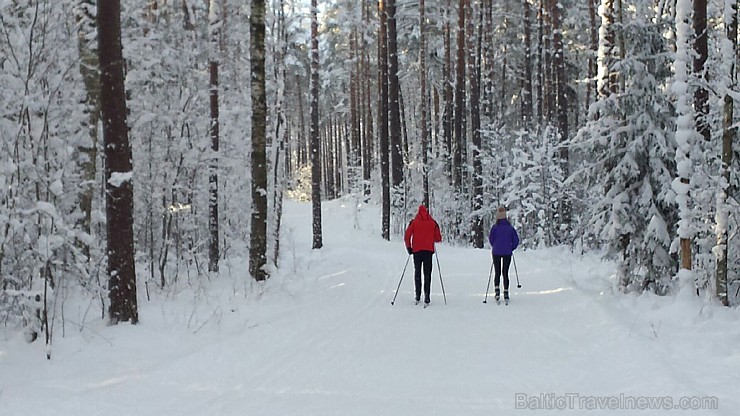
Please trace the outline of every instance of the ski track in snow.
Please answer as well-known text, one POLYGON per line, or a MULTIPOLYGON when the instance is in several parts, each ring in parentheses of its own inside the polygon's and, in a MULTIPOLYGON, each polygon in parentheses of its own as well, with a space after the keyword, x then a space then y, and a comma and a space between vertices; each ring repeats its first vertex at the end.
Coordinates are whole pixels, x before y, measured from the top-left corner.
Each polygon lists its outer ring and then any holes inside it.
MULTIPOLYGON (((680 294, 674 298, 614 295, 610 278, 613 266, 592 255, 578 256, 562 248, 515 252, 522 288, 517 289, 513 264, 510 273, 512 303, 507 306, 494 303, 492 283, 487 305, 483 303, 491 263, 489 251, 440 244, 434 263, 431 307, 413 304, 413 262, 409 262, 395 305, 390 305, 407 256, 402 242, 397 236, 389 243, 377 237, 380 219, 375 207, 363 207, 357 218, 350 199, 324 204, 324 248, 311 251, 311 216, 309 204, 286 203, 282 269, 264 286, 246 282, 246 264, 233 263, 230 273, 204 289, 141 301, 141 325, 108 327, 89 318, 82 331, 69 324, 62 339, 58 323, 52 361, 44 360, 41 342, 29 345, 8 331, 0 340, 0 415, 112 415, 304 415, 467 415, 554 414, 552 410, 515 410, 516 393, 597 396, 717 396, 720 409, 681 411, 677 414, 731 415, 740 404, 736 394, 740 367, 738 311, 716 307, 680 294), (437 259, 441 268, 448 304, 443 304, 437 259)), ((600 410, 595 412, 574 408, 556 414, 666 415, 666 410, 600 410)))

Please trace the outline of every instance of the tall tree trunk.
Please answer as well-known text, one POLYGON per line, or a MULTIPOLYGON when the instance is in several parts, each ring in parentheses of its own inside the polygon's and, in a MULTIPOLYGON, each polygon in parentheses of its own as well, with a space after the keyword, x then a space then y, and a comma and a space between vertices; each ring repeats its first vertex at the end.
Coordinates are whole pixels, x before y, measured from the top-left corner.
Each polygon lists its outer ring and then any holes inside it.
POLYGON ((396 0, 385 0, 386 4, 387 20, 387 35, 388 79, 389 123, 391 170, 392 202, 393 206, 397 209, 403 206, 402 193, 401 187, 403 180, 403 158, 400 103, 400 88, 398 74, 399 66, 397 52, 396 9, 396 0))
POLYGON ((210 52, 209 72, 210 76, 210 116, 211 122, 210 127, 211 149, 213 153, 209 169, 209 233, 210 237, 209 246, 209 271, 218 273, 219 259, 219 223, 218 184, 219 144, 219 74, 221 26, 221 15, 222 11, 219 0, 210 0, 209 6, 210 52))
POLYGON ((483 23, 481 17, 474 26, 475 8, 471 6, 468 27, 469 49, 470 53, 468 62, 470 85, 470 109, 472 132, 473 193, 472 210, 473 208, 472 239, 473 245, 477 248, 484 248, 484 238, 483 219, 480 213, 483 205, 483 183, 482 164, 480 156, 482 143, 481 136, 480 94, 481 60, 481 42, 482 32, 480 31, 476 34, 474 27, 481 28, 483 23))
POLYGON ((422 203, 429 208, 429 165, 428 167, 429 143, 427 117, 427 86, 426 63, 426 29, 425 0, 419 0, 419 26, 420 36, 419 40, 420 77, 421 97, 420 101, 421 111, 421 118, 420 122, 422 167, 422 203))
MULTIPOLYGON (((100 118, 100 83, 98 51, 95 42, 91 42, 90 39, 97 29, 96 22, 96 17, 93 13, 95 2, 91 0, 79 0, 77 7, 78 46, 80 57, 80 72, 82 76, 86 93, 85 108, 88 118, 85 122, 90 140, 77 147, 80 157, 81 179, 82 188, 79 198, 79 206, 83 214, 78 223, 78 227, 88 235, 92 235, 92 204, 94 196, 95 177, 97 170, 97 152, 100 118)), ((81 243, 81 249, 87 258, 90 259, 90 246, 86 243, 81 243)))
POLYGON ((452 60, 452 31, 451 27, 452 7, 451 0, 447 0, 446 15, 444 26, 444 66, 443 70, 444 74, 444 97, 443 124, 443 129, 445 156, 447 159, 447 169, 452 180, 454 167, 452 161, 452 157, 453 147, 452 143, 453 139, 453 120, 454 106, 452 60))
POLYGON ((183 14, 183 28, 187 31, 194 31, 196 27, 194 22, 194 18, 191 14, 190 10, 191 10, 188 4, 187 0, 181 0, 181 7, 183 14))
MULTIPOLYGON (((508 106, 507 93, 507 85, 508 53, 508 44, 504 43, 501 47, 501 66, 499 88, 499 93, 500 95, 498 100, 499 104, 498 113, 502 120, 506 115, 508 106)), ((502 36, 506 38, 508 30, 509 3, 505 2, 503 6, 503 11, 502 24, 500 30, 502 36)))
POLYGON ((360 160, 360 141, 361 132, 359 108, 360 101, 361 79, 360 73, 361 69, 360 59, 358 57, 358 37, 357 30, 355 27, 350 36, 350 62, 352 62, 350 77, 350 144, 347 148, 348 163, 350 172, 349 183, 350 189, 354 192, 359 179, 358 171, 361 167, 360 160))
POLYGON ((690 178, 693 173, 691 156, 695 131, 693 109, 691 105, 688 90, 690 55, 690 40, 689 11, 678 7, 675 18, 676 36, 676 49, 674 67, 674 81, 671 89, 676 97, 677 126, 676 137, 680 139, 677 146, 675 158, 677 169, 677 176, 672 185, 675 192, 679 211, 678 236, 680 240, 680 254, 682 274, 688 277, 692 268, 692 260, 691 243, 694 234, 692 222, 693 222, 691 187, 690 178))
POLYGON ((600 48, 604 54, 597 59, 598 66, 597 85, 597 94, 602 98, 618 92, 618 85, 616 71, 612 68, 615 56, 616 40, 614 25, 615 19, 614 0, 602 0, 601 11, 602 11, 601 20, 601 25, 599 31, 600 48))
POLYGON ((385 0, 378 0, 379 7, 378 11, 380 20, 378 46, 379 44, 379 56, 378 60, 379 64, 379 123, 378 127, 379 133, 379 144, 382 196, 382 238, 390 241, 390 183, 389 160, 389 101, 388 70, 387 31, 387 17, 385 7, 385 0))
POLYGON ((284 105, 287 76, 285 63, 288 44, 288 39, 284 9, 284 0, 280 0, 275 10, 278 42, 273 46, 274 62, 274 75, 277 86, 275 109, 276 114, 274 127, 275 132, 272 150, 272 176, 273 188, 271 206, 269 210, 269 221, 270 237, 268 243, 270 250, 269 258, 276 268, 279 264, 281 223, 287 164, 286 146, 289 136, 289 132, 284 109, 284 105))
POLYGON ((126 94, 125 96, 120 18, 120 4, 118 0, 111 0, 98 3, 98 48, 100 55, 101 79, 101 106, 106 164, 105 174, 106 184, 106 202, 109 291, 110 304, 109 309, 109 318, 112 325, 126 320, 136 325, 138 317, 133 231, 133 177, 132 154, 128 136, 126 94))
POLYGON ((537 100, 534 107, 537 109, 537 119, 539 119, 540 123, 546 122, 545 117, 545 66, 545 33, 544 2, 547 0, 540 0, 537 11, 537 46, 536 75, 535 77, 536 85, 535 89, 537 93, 537 100))
POLYGON ((542 61, 541 65, 542 89, 542 117, 548 125, 553 125, 554 108, 552 64, 553 53, 552 46, 552 35, 551 18, 549 4, 552 0, 542 0, 540 8, 541 10, 541 27, 542 61))
POLYGON ((709 116, 709 91, 705 86, 707 82, 705 64, 708 58, 707 8, 707 0, 693 0, 693 27, 695 36, 694 43, 694 50, 693 71, 698 81, 698 86, 694 92, 694 104, 697 130, 707 142, 711 140, 711 132, 708 118, 709 116))
POLYGON ((455 135, 453 145, 453 181, 454 189, 458 194, 462 192, 463 160, 463 153, 465 145, 466 120, 465 116, 466 110, 465 87, 465 50, 466 12, 469 4, 469 0, 459 0, 457 43, 457 59, 456 68, 455 101, 454 128, 455 135))
MULTIPOLYGON (((615 49, 617 62, 624 62, 626 55, 625 39, 624 22, 624 9, 623 0, 616 0, 615 14, 616 20, 616 50, 615 49)), ((614 82, 616 91, 625 91, 626 77, 622 76, 620 71, 614 71, 612 74, 612 84, 614 82)))
POLYGON ((267 262, 267 208, 268 180, 266 150, 266 135, 267 113, 265 55, 265 0, 251 0, 250 33, 251 92, 252 106, 252 150, 251 163, 252 180, 251 189, 252 201, 249 269, 252 277, 258 281, 265 281, 269 276, 265 267, 267 262))
POLYGON ((524 8, 523 19, 524 41, 524 73, 522 97, 522 118, 524 127, 527 129, 531 128, 531 123, 533 119, 532 74, 531 32, 531 9, 529 0, 523 0, 524 8))
POLYGON ((440 89, 433 86, 429 88, 431 94, 430 101, 430 121, 429 125, 431 129, 431 141, 429 151, 429 157, 433 157, 432 154, 439 158, 439 147, 442 146, 443 134, 440 129, 442 124, 441 98, 440 89))
MULTIPOLYGON (((364 195, 369 196, 371 192, 370 179, 374 161, 373 154, 374 142, 374 138, 371 85, 370 52, 365 40, 365 36, 361 36, 362 42, 362 53, 364 88, 363 98, 364 108, 363 115, 364 119, 363 128, 362 158, 364 191, 364 195)), ((363 20, 365 28, 370 27, 371 22, 369 2, 363 0, 363 20)))
POLYGON ((335 140, 334 123, 331 116, 326 123, 325 157, 324 159, 326 163, 326 195, 328 200, 332 200, 336 198, 335 171, 335 163, 334 156, 335 140))
POLYGON ((337 196, 340 197, 345 194, 346 188, 345 184, 346 172, 349 170, 345 160, 347 146, 345 145, 345 141, 350 141, 350 134, 348 130, 348 123, 345 116, 342 116, 338 121, 338 127, 336 141, 336 150, 335 148, 336 159, 335 163, 336 177, 335 181, 337 189, 337 196))
POLYGON ((399 105, 401 125, 401 139, 402 159, 403 161, 407 160, 408 156, 408 133, 406 121, 407 119, 405 110, 405 106, 403 96, 403 90, 399 87, 399 105))
POLYGON ((306 144, 311 140, 306 140, 306 135, 305 114, 303 104, 303 92, 302 87, 303 83, 300 76, 296 75, 297 102, 298 106, 299 124, 299 129, 297 151, 297 156, 298 166, 302 168, 308 164, 308 152, 307 148, 310 147, 306 144))
MULTIPOLYGON (((550 12, 552 29, 553 49, 553 62, 555 81, 554 85, 555 89, 555 112, 557 116, 557 124, 561 143, 567 143, 569 138, 568 111, 568 106, 566 90, 567 86, 564 51, 562 35, 562 20, 561 9, 558 1, 552 0, 550 12)), ((560 222, 568 230, 570 230, 572 204, 567 193, 564 193, 561 197, 560 222)), ((560 147, 559 157, 560 166, 564 177, 569 177, 569 148, 566 144, 560 147)))
POLYGON ((312 226, 313 232, 312 249, 320 249, 323 245, 321 209, 321 156, 319 116, 319 59, 318 36, 318 11, 317 0, 311 0, 311 76, 311 83, 310 90, 311 94, 310 119, 310 139, 311 143, 310 147, 312 171, 312 226))
POLYGON ((371 173, 375 162, 374 153, 374 143, 375 139, 373 126, 374 122, 371 87, 369 58, 366 51, 363 58, 364 64, 364 98, 364 113, 362 152, 363 158, 362 162, 363 170, 364 195, 369 196, 371 193, 371 173))
MULTIPOLYGON (((493 42, 492 28, 493 24, 492 11, 492 1, 484 1, 480 6, 480 26, 478 30, 479 34, 480 54, 480 70, 479 101, 481 116, 481 125, 490 125, 491 116, 489 117, 492 99, 489 99, 492 87, 491 76, 493 72, 491 66, 488 65, 491 54, 491 45, 493 42)), ((524 81, 522 75, 522 89, 521 94, 524 95, 523 89, 524 81)))
POLYGON ((727 203, 727 197, 730 180, 730 167, 732 163, 733 144, 737 130, 734 124, 734 100, 729 93, 737 88, 736 68, 738 24, 737 17, 737 0, 725 0, 724 11, 724 19, 726 30, 727 42, 724 43, 722 52, 724 57, 726 73, 722 75, 729 79, 724 96, 722 147, 722 162, 721 175, 724 180, 723 188, 719 191, 717 213, 717 243, 716 252, 717 259, 716 282, 716 294, 722 305, 729 306, 728 281, 728 237, 729 211, 727 203))
POLYGON ((590 27, 590 47, 588 63, 588 79, 586 93, 585 106, 586 114, 588 114, 588 109, 595 94, 596 90, 597 65, 596 65, 598 50, 598 35, 599 27, 596 20, 597 14, 596 12, 597 6, 596 4, 598 0, 587 0, 588 4, 590 27))
POLYGON ((330 199, 329 191, 328 186, 328 173, 327 164, 328 162, 326 157, 327 151, 328 142, 327 133, 327 123, 323 122, 322 124, 320 120, 319 133, 319 143, 321 167, 321 189, 323 189, 323 195, 326 199, 330 199))

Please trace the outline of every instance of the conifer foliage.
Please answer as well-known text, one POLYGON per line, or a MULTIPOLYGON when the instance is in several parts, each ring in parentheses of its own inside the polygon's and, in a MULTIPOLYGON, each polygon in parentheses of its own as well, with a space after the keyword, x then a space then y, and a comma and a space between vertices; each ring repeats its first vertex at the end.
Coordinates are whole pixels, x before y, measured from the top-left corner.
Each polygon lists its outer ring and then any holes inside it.
POLYGON ((740 154, 737 143, 737 5, 733 0, 691 1, 614 0, 428 1, 406 0, 251 0, 94 2, 0 1, 0 222, 0 317, 35 338, 50 330, 42 315, 53 321, 62 308, 47 301, 65 288, 78 288, 110 322, 137 321, 137 304, 158 294, 218 277, 223 266, 248 259, 247 282, 279 275, 286 231, 280 229, 283 196, 312 202, 312 247, 319 251, 332 239, 322 236, 321 201, 345 197, 358 213, 368 204, 381 204, 376 234, 395 242, 422 202, 439 222, 447 244, 484 248, 496 206, 505 205, 526 249, 565 244, 579 250, 601 250, 617 263, 617 290, 669 294, 685 289, 728 305, 738 305, 740 250, 737 235, 740 207, 740 154))

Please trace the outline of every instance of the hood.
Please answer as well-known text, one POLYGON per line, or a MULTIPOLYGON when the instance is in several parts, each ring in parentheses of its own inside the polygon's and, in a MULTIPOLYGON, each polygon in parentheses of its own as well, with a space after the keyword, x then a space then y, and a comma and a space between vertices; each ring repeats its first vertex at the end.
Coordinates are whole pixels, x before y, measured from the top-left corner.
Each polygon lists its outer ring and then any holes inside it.
POLYGON ((426 207, 424 205, 420 205, 416 216, 417 219, 425 220, 429 220, 431 218, 426 207))

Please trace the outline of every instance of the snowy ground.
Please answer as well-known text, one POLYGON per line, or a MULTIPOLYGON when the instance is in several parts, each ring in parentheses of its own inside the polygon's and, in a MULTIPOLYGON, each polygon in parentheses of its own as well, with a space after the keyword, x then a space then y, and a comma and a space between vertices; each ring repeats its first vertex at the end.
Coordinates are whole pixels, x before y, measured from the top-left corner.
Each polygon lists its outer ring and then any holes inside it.
POLYGON ((387 242, 377 237, 380 215, 374 207, 357 212, 348 200, 324 204, 324 249, 311 251, 310 205, 288 202, 284 221, 283 268, 262 288, 247 279, 244 263, 225 265, 221 276, 174 293, 155 295, 149 303, 140 296, 140 325, 107 327, 83 304, 66 306, 64 332, 57 321, 52 361, 45 360, 42 342, 26 345, 21 336, 0 331, 0 416, 169 415, 276 415, 425 415, 599 414, 632 415, 662 414, 735 415, 740 407, 740 311, 702 304, 696 297, 616 296, 612 289, 612 266, 593 256, 578 256, 560 248, 515 253, 522 289, 512 286, 512 305, 483 304, 490 263, 489 251, 440 245, 435 263, 432 303, 428 309, 413 305, 412 263, 408 267, 395 306, 389 305, 407 257, 402 241, 387 242), (640 406, 680 406, 682 397, 693 397, 692 406, 719 404, 717 410, 635 410, 640 406), (440 288, 437 258, 448 298, 445 306, 440 288))

